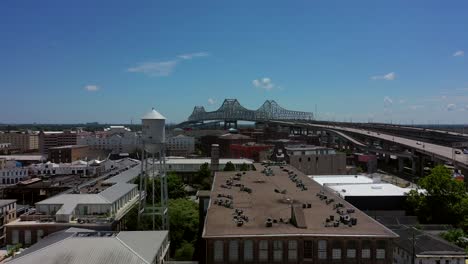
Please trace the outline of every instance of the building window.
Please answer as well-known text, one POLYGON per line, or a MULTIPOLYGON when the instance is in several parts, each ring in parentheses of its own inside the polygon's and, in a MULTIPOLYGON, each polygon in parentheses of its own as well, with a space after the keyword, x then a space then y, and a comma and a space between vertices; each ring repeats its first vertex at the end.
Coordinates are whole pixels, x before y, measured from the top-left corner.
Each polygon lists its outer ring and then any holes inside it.
POLYGON ((327 259, 327 241, 325 240, 319 240, 318 243, 318 258, 321 259, 327 259))
POLYGON ((342 258, 342 242, 340 241, 333 241, 332 248, 332 259, 333 259, 337 260, 342 258))
POLYGON ((386 241, 384 241, 380 240, 382 241, 377 241, 376 258, 377 259, 385 259, 386 257, 386 241))
POLYGON ((268 241, 266 240, 261 240, 259 243, 259 261, 265 262, 268 261, 268 241))
POLYGON ((251 240, 245 240, 244 243, 244 261, 248 262, 253 261, 253 241, 251 240))
POLYGON ((312 259, 313 257, 313 241, 309 240, 304 240, 304 259, 312 259))
POLYGON ((356 241, 348 241, 346 245, 347 245, 346 256, 346 258, 352 259, 356 258, 356 251, 357 245, 356 241))
POLYGON ((361 258, 366 259, 372 258, 371 257, 371 248, 370 250, 371 245, 370 241, 366 240, 362 242, 361 257, 361 258))
POLYGON ((233 262, 237 262, 239 257, 239 242, 236 240, 233 240, 229 241, 229 261, 233 262))
POLYGON ((31 230, 25 230, 24 233, 24 242, 26 245, 30 245, 31 243, 31 230))
POLYGON ((274 242, 273 240, 273 258, 275 262, 279 262, 282 261, 283 255, 283 241, 279 240, 275 240, 274 242))
POLYGON ((434 261, 437 263, 435 264, 440 264, 442 262, 439 260, 434 261))
POLYGON ((37 241, 41 240, 43 238, 44 234, 43 230, 42 229, 38 229, 40 230, 37 230, 37 241))
POLYGON ((219 240, 216 240, 214 243, 214 260, 215 262, 219 262, 224 260, 224 252, 223 248, 224 246, 223 241, 219 240))
POLYGON ((288 241, 288 260, 291 261, 296 261, 297 259, 297 241, 295 240, 292 240, 288 241))
POLYGON ((12 230, 12 244, 15 245, 19 243, 19 231, 17 230, 12 230))

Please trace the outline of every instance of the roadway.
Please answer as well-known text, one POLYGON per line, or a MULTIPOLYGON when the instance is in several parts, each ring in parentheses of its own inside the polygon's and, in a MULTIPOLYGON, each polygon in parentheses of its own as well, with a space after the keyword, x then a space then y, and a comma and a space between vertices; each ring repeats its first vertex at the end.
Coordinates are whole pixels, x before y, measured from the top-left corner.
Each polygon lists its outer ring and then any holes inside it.
POLYGON ((462 153, 464 152, 460 149, 453 148, 424 142, 405 138, 377 132, 374 132, 362 129, 344 127, 338 126, 326 125, 303 123, 288 122, 276 121, 276 123, 289 125, 293 126, 312 127, 335 131, 348 132, 391 142, 402 145, 415 150, 421 153, 447 161, 455 163, 462 165, 466 168, 468 167, 468 155, 462 153), (459 150, 461 154, 455 154, 455 150, 459 150))

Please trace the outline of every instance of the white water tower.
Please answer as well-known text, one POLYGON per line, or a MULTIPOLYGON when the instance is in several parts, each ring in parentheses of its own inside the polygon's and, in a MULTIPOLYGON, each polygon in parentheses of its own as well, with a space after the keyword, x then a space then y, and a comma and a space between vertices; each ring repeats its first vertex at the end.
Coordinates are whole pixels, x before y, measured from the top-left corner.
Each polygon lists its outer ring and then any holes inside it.
POLYGON ((158 152, 161 150, 161 146, 165 143, 165 120, 167 119, 154 109, 142 117, 142 139, 146 152, 153 154, 158 152))
POLYGON ((169 230, 168 201, 168 195, 165 152, 165 122, 166 118, 154 109, 142 117, 142 135, 141 139, 143 147, 142 151, 141 174, 139 186, 140 192, 139 212, 138 217, 138 226, 140 223, 141 215, 148 215, 152 216, 153 230, 155 230, 156 223, 155 220, 156 215, 161 217, 161 230, 169 230), (147 186, 147 181, 151 178, 152 180, 152 193, 147 195, 151 197, 152 203, 150 206, 145 200, 143 193, 147 186), (158 204, 156 204, 155 178, 159 176, 160 182, 160 200, 158 204), (159 164, 157 173, 156 170, 157 163, 155 159, 156 154, 159 154, 159 164))

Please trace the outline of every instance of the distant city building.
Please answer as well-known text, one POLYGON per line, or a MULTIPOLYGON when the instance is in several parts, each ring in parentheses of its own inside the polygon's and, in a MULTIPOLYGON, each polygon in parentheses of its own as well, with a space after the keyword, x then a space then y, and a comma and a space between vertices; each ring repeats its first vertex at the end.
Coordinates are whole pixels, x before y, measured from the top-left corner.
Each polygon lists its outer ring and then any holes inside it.
POLYGON ((230 152, 232 157, 235 158, 245 158, 253 160, 257 162, 270 158, 267 155, 269 150, 272 150, 274 147, 274 145, 261 144, 252 142, 248 142, 250 143, 238 144, 232 144, 230 147, 230 152))
POLYGON ((56 147, 70 145, 76 145, 77 143, 77 133, 73 131, 66 130, 64 131, 41 131, 39 134, 39 144, 40 152, 43 154, 48 154, 49 149, 53 147, 56 147))
POLYGON ((173 137, 168 138, 166 144, 167 156, 187 156, 194 153, 195 149, 195 139, 192 137, 186 136, 181 134, 173 137))
POLYGON ((393 232, 394 232, 400 236, 395 241, 395 245, 393 254, 394 258, 394 264, 408 264, 412 263, 419 264, 465 264, 465 260, 468 256, 465 250, 442 239, 426 232, 415 228, 402 225, 398 225, 391 228, 393 232))
POLYGON ((230 146, 234 144, 242 144, 250 142, 253 142, 252 138, 248 136, 240 134, 239 134, 234 130, 233 129, 230 133, 224 134, 218 137, 217 140, 218 145, 219 143, 220 157, 225 158, 231 158, 232 156, 230 146))
POLYGON ((68 145, 64 146, 54 147, 49 148, 49 152, 48 156, 50 161, 54 163, 70 163, 79 160, 83 160, 89 158, 88 155, 88 146, 84 145, 68 145))
POLYGON ((40 149, 39 148, 39 138, 37 133, 29 132, 9 131, 11 132, 0 132, 0 143, 11 143, 11 147, 14 148, 18 148, 19 150, 23 152, 27 152, 40 149))
POLYGON ((108 128, 106 128, 102 131, 97 131, 92 133, 88 132, 80 133, 77 139, 77 144, 82 145, 88 145, 92 149, 109 150, 115 153, 121 153, 123 152, 128 153, 133 151, 137 149, 139 143, 138 136, 136 132, 132 132, 129 128, 122 126, 111 126, 108 128))
MULTIPOLYGON (((189 183, 192 181, 192 177, 198 172, 203 164, 207 163, 211 169, 212 158, 189 158, 173 157, 169 157, 165 159, 168 172, 174 172, 178 175, 182 177, 183 181, 189 183)), ((232 159, 220 158, 217 167, 217 169, 222 171, 228 162, 231 162, 235 167, 238 171, 243 165, 252 166, 254 161, 247 159, 232 159)), ((159 163, 158 162, 154 168, 159 169, 159 163)))
POLYGON ((105 170, 100 161, 96 160, 88 161, 78 160, 70 163, 53 163, 51 162, 34 164, 30 165, 29 168, 31 174, 37 176, 47 176, 66 175, 70 175, 93 176, 99 174, 105 170))
POLYGON ((85 264, 162 264, 169 259, 169 240, 168 231, 135 231, 105 232, 79 228, 70 228, 46 236, 38 231, 35 233, 28 233, 29 236, 34 237, 43 238, 35 245, 23 251, 7 263, 13 264, 34 263, 47 264, 68 263, 85 264))
POLYGON ((7 224, 12 221, 16 220, 16 200, 8 200, 0 199, 0 245, 5 245, 5 238, 6 234, 5 229, 5 224, 7 224))
POLYGON ((23 167, 21 163, 16 161, 17 160, 9 160, 2 158, 0 158, 0 184, 2 185, 15 184, 24 179, 28 178, 29 174, 29 171, 27 167, 23 167))
POLYGON ((11 143, 0 143, 0 154, 8 154, 8 153, 12 148, 13 150, 11 143))
POLYGON ((398 237, 395 233, 339 197, 328 191, 322 191, 322 187, 309 179, 304 174, 290 166, 283 167, 275 166, 264 167, 255 163, 256 170, 237 175, 231 172, 217 172, 214 178, 202 236, 206 243, 206 263, 372 263, 393 264, 393 241, 398 237))
POLYGON ((319 175, 342 174, 346 174, 346 155, 343 153, 338 153, 333 149, 324 147, 309 145, 289 145, 282 148, 276 148, 271 159, 277 161, 284 161, 306 174, 311 175, 319 175))
POLYGON ((54 196, 36 203, 34 213, 20 215, 20 218, 6 225, 7 233, 7 244, 12 245, 19 243, 26 245, 30 245, 36 243, 42 236, 71 227, 89 228, 97 230, 118 230, 122 227, 125 216, 137 202, 139 196, 138 185, 131 183, 139 174, 141 169, 139 162, 131 160, 131 165, 119 170, 118 174, 106 180, 97 181, 93 186, 87 186, 75 191, 80 193, 67 193, 54 196))
POLYGON ((9 160, 21 162, 22 165, 25 166, 32 164, 38 163, 46 161, 46 157, 43 155, 0 155, 0 161, 1 159, 5 160, 9 160))

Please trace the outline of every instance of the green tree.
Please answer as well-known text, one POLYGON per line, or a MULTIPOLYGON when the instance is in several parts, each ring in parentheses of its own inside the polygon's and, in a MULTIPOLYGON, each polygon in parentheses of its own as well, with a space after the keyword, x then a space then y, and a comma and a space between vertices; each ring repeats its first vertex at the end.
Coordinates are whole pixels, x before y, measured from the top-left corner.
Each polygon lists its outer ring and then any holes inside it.
POLYGON ((174 257, 176 261, 191 261, 193 256, 194 250, 194 245, 185 241, 184 241, 181 246, 181 247, 176 250, 175 251, 175 255, 174 257))
POLYGON ((250 169, 250 165, 249 165, 245 163, 243 163, 240 167, 240 171, 249 171, 250 169))
POLYGON ((194 184, 198 185, 202 189, 207 190, 211 189, 212 182, 211 171, 208 163, 205 163, 200 166, 200 168, 194 178, 194 184))
POLYGON ((407 200, 410 210, 417 215, 421 222, 426 223, 443 224, 441 223, 453 224, 457 226, 465 226, 464 221, 465 216, 468 209, 463 207, 468 206, 467 193, 466 195, 464 184, 453 179, 450 170, 443 166, 438 166, 433 168, 430 174, 419 181, 419 186, 424 190, 420 191, 412 190, 409 194, 407 200))
POLYGON ((195 245, 197 239, 199 223, 199 219, 198 204, 190 200, 186 199, 175 199, 169 201, 170 234, 171 248, 173 248, 173 252, 182 247, 184 243, 184 241, 193 245, 195 245))
POLYGON ((234 171, 236 170, 235 166, 232 162, 228 161, 230 162, 227 162, 224 168, 224 171, 234 171))

